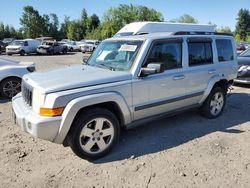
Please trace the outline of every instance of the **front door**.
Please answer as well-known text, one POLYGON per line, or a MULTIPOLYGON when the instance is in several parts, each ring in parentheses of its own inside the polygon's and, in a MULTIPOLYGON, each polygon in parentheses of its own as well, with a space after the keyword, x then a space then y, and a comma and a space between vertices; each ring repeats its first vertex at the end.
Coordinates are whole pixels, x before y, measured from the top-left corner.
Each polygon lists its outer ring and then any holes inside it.
POLYGON ((185 73, 182 67, 182 39, 172 39, 170 40, 160 40, 153 42, 150 52, 146 58, 145 62, 143 63, 142 67, 146 67, 152 63, 156 64, 159 63, 163 64, 164 72, 151 75, 144 77, 138 77, 138 79, 134 79, 132 83, 133 99, 134 120, 136 120, 147 117, 170 111, 177 109, 185 105, 185 100, 184 100, 186 92, 185 81, 186 83, 185 73))

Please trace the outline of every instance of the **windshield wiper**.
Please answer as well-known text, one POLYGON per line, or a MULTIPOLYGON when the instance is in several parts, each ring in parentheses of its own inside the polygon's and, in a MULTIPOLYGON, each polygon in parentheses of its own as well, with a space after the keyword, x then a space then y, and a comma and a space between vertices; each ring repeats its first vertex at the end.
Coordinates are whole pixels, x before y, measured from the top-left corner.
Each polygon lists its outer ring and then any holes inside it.
POLYGON ((105 65, 107 64, 102 63, 100 64, 96 64, 97 67, 100 67, 108 69, 113 71, 113 68, 109 66, 105 65))

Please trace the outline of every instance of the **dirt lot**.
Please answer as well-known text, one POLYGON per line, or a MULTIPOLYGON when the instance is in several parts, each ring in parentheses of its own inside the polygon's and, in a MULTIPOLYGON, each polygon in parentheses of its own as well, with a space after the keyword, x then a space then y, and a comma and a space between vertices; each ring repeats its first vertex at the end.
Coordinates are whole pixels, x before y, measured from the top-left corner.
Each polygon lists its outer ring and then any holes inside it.
MULTIPOLYGON (((189 112, 176 116, 155 121, 139 127, 123 132, 121 140, 110 155, 100 160, 93 162, 82 160, 75 156, 69 148, 35 138, 23 132, 13 123, 11 115, 11 102, 0 99, 0 187, 118 187, 228 187, 250 187, 250 87, 234 87, 232 94, 228 99, 228 103, 222 116, 214 120, 209 120, 202 117, 195 111, 189 112)), ((35 62, 38 70, 42 70, 81 63, 82 53, 61 56, 14 56, 10 57, 2 56, 6 58, 35 62)))

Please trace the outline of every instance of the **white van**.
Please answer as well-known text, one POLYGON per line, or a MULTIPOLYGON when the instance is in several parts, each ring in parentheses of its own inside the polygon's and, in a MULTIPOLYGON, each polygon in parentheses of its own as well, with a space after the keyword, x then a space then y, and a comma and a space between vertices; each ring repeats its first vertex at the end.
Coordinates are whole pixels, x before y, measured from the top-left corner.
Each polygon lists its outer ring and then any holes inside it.
POLYGON ((11 43, 11 44, 6 47, 6 53, 9 55, 16 54, 20 54, 22 56, 26 54, 35 53, 37 48, 41 43, 39 40, 33 39, 26 39, 22 40, 16 40, 11 43))
POLYGON ((179 23, 159 22, 134 22, 124 26, 123 28, 116 33, 114 37, 128 36, 133 35, 139 35, 151 33, 166 32, 172 32, 181 31, 190 32, 195 31, 195 33, 200 32, 216 32, 215 29, 215 25, 205 24, 199 24, 179 23))

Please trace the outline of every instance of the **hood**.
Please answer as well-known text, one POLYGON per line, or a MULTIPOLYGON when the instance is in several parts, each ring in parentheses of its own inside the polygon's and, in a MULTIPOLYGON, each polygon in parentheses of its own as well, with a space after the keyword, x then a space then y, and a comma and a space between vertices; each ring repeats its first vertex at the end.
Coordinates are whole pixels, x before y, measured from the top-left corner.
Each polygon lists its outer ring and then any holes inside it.
POLYGON ((22 62, 10 60, 0 58, 0 70, 12 68, 21 67, 27 67, 34 66, 34 63, 30 62, 22 62))
POLYGON ((123 81, 128 80, 132 78, 131 72, 113 71, 108 69, 104 69, 96 67, 83 65, 74 66, 53 70, 42 72, 37 72, 27 75, 25 75, 23 79, 29 84, 34 87, 39 89, 43 93, 49 93, 56 92, 73 89, 103 84, 113 82, 123 81))
POLYGON ((9 45, 6 47, 6 49, 19 48, 23 46, 19 45, 9 45))

